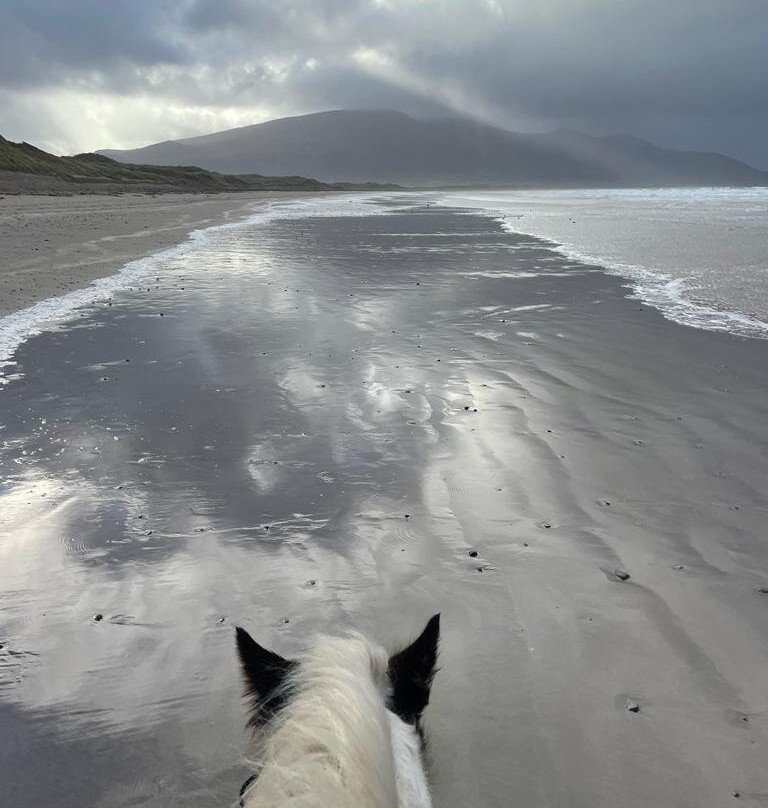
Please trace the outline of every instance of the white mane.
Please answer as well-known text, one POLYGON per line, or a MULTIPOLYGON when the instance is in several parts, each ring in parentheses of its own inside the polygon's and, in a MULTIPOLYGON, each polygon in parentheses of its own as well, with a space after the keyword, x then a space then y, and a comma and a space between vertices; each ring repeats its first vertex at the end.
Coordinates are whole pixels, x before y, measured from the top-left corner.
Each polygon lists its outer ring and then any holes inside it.
POLYGON ((306 655, 290 675, 286 684, 290 694, 286 705, 267 726, 257 745, 259 774, 244 796, 245 808, 428 808, 430 802, 416 730, 385 709, 389 680, 387 674, 388 654, 357 634, 346 638, 325 638, 306 655))

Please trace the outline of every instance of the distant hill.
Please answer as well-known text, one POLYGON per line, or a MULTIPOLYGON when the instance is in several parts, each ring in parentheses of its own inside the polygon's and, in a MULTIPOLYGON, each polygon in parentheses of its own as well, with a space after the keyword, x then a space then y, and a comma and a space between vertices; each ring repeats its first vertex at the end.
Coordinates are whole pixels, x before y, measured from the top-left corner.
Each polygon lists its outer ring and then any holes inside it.
POLYGON ((768 185, 768 174, 721 154, 668 150, 626 135, 595 137, 564 129, 550 134, 518 134, 464 118, 421 121, 394 111, 334 111, 281 119, 202 136, 163 142, 130 151, 104 150, 99 152, 119 160, 163 165, 194 164, 215 171, 238 174, 248 172, 308 175, 324 181, 372 181, 413 185, 486 184, 526 187, 724 185, 768 185))
POLYGON ((148 192, 204 192, 209 193, 239 191, 314 191, 372 189, 382 187, 372 183, 356 184, 342 183, 330 184, 300 176, 264 176, 256 174, 246 174, 239 176, 226 175, 191 166, 136 165, 117 161, 101 154, 87 153, 69 157, 60 157, 50 154, 27 143, 14 143, 0 136, 0 192, 9 193, 27 192, 31 193, 148 192))

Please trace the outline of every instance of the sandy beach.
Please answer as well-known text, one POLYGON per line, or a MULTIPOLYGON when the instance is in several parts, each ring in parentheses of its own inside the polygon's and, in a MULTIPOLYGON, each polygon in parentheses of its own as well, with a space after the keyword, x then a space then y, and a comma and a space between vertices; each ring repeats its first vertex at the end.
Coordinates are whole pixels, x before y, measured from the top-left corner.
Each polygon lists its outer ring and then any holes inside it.
MULTIPOLYGON (((319 632, 355 627, 387 643, 402 641, 438 610, 444 615, 441 663, 427 717, 435 808, 611 808, 761 806, 768 800, 768 417, 768 343, 676 325, 628 295, 622 280, 554 253, 543 241, 507 232, 488 216, 430 206, 379 215, 297 219, 233 230, 164 267, 147 285, 84 311, 73 326, 33 337, 17 350, 15 376, 0 393, 0 784, 13 808, 155 808, 235 805, 239 786, 250 773, 232 626, 243 625, 264 644, 289 657, 319 632)), ((71 200, 0 201, 3 250, 4 311, 96 275, 220 216, 240 217, 250 199, 203 199, 71 200)))
POLYGON ((210 194, 133 195, 129 194, 65 196, 9 195, 0 198, 0 317, 44 299, 83 287, 95 279, 112 274, 128 262, 182 242, 190 231, 241 218, 251 211, 255 203, 291 199, 303 195, 289 192, 210 194))

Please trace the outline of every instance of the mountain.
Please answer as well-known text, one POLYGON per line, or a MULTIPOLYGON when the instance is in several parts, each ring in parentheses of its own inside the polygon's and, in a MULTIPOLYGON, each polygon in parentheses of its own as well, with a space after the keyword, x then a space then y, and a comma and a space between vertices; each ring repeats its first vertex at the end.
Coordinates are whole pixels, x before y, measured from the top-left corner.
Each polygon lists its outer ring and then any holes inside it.
POLYGON ((280 119, 196 137, 158 143, 140 149, 99 151, 117 160, 166 165, 193 164, 215 171, 238 174, 248 172, 309 175, 324 181, 372 181, 416 185, 483 184, 530 187, 704 185, 767 185, 768 174, 721 154, 669 150, 626 135, 594 137, 566 129, 547 134, 519 134, 463 118, 418 120, 398 112, 340 110, 280 119))
POLYGON ((130 192, 210 192, 268 190, 287 190, 310 191, 373 189, 381 187, 374 184, 353 185, 346 183, 329 184, 299 176, 225 175, 189 165, 179 166, 138 165, 117 161, 100 154, 87 153, 69 157, 58 157, 27 143, 14 143, 0 136, 0 193, 46 193, 51 192, 80 193, 107 192, 111 193, 130 192))

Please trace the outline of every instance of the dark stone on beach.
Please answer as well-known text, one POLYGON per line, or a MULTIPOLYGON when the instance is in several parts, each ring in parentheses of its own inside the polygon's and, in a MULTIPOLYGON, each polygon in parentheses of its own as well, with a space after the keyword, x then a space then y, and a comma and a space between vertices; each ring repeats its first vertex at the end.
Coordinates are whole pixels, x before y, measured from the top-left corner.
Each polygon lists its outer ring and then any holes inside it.
POLYGON ((768 594, 768 586, 761 586, 757 588, 757 592, 760 594, 768 594))
POLYGON ((470 407, 469 406, 465 406, 464 409, 465 411, 469 411, 470 407))
POLYGON ((552 527, 551 523, 547 522, 542 522, 540 525, 541 527, 545 529, 549 529, 552 527))
POLYGON ((638 702, 632 699, 628 699, 626 706, 627 711, 634 713, 638 713, 640 710, 640 706, 638 702))
POLYGON ((476 571, 481 572, 483 572, 485 567, 479 566, 477 568, 476 566, 476 571))
POLYGON ((467 553, 469 557, 473 558, 477 557, 478 553, 475 549, 469 549, 467 553))
POLYGON ((733 790, 732 792, 732 796, 735 798, 740 798, 741 795, 739 791, 737 790, 733 790))
POLYGON ((93 615, 93 621, 98 622, 102 621, 103 619, 103 614, 99 613, 97 613, 93 615))
POLYGON ((405 519, 409 519, 410 518, 410 514, 405 514, 404 517, 405 519))
POLYGON ((606 500, 597 500, 597 504, 601 507, 605 507, 610 506, 610 502, 606 500))
POLYGON ((624 570, 619 568, 619 569, 614 570, 614 574, 620 581, 625 581, 630 579, 630 574, 624 570))
POLYGON ((675 569, 679 571, 682 571, 686 568, 682 565, 677 565, 676 564, 675 569))
POLYGON ((526 547, 530 546, 529 545, 529 543, 527 542, 523 542, 523 546, 526 547))
POLYGON ((217 622, 220 624, 222 624, 225 622, 225 618, 224 617, 220 617, 217 622))

